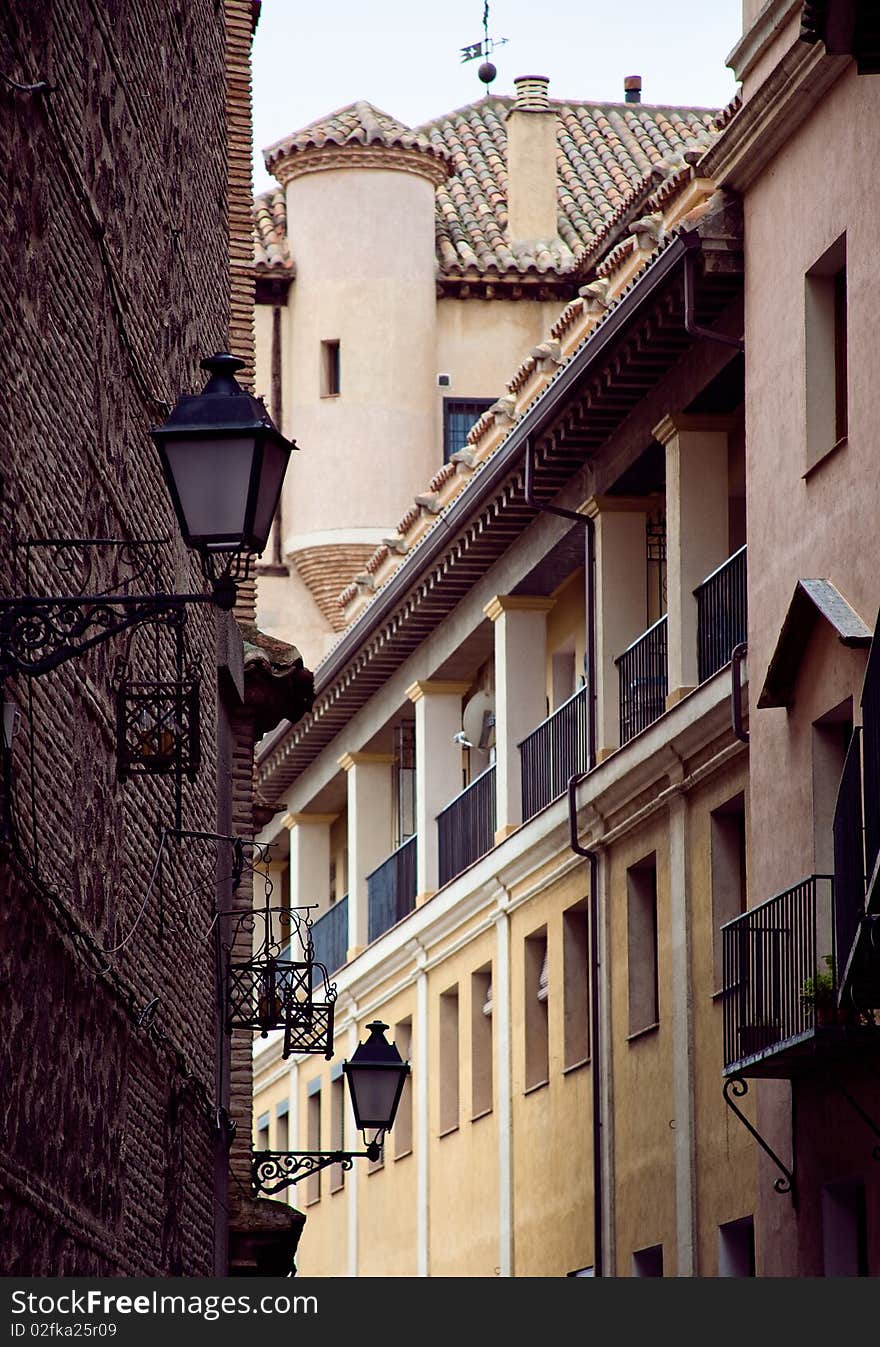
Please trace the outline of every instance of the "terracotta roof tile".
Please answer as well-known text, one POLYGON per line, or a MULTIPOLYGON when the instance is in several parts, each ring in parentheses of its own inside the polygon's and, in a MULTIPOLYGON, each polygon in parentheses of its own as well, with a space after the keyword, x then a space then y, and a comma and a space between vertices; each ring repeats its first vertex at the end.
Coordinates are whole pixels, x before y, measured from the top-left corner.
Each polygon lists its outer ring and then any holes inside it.
POLYGON ((420 150, 450 164, 450 176, 436 188, 436 251, 440 278, 534 275, 561 276, 571 273, 626 214, 626 207, 640 194, 646 195, 696 147, 706 148, 716 127, 717 112, 708 109, 661 107, 645 104, 606 104, 550 100, 549 105, 557 114, 557 236, 534 251, 513 250, 507 238, 507 115, 516 100, 492 95, 412 129, 366 102, 356 102, 311 124, 264 151, 267 168, 286 156, 325 145, 374 144, 420 150))
POLYGON ((292 274, 294 268, 288 244, 285 193, 277 188, 262 194, 256 198, 253 208, 254 258, 257 266, 292 274))
POLYGON ((313 122, 264 150, 264 160, 270 172, 274 163, 299 151, 320 148, 326 145, 378 145, 419 150, 436 156, 438 150, 424 135, 377 108, 369 102, 359 100, 313 122))

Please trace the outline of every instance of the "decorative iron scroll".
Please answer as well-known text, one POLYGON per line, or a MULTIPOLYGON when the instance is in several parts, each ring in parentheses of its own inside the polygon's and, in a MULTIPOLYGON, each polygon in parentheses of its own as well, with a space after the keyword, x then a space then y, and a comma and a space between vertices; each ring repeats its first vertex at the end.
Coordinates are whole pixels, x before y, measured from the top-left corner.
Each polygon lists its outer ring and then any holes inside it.
POLYGON ((272 1195, 322 1169, 338 1163, 345 1172, 352 1169, 354 1157, 368 1157, 368 1152, 277 1152, 254 1152, 252 1162, 252 1179, 255 1192, 259 1194, 272 1195))
POLYGON ((781 1195, 791 1193, 794 1200, 795 1194, 795 1180, 794 1173, 788 1169, 732 1099, 731 1094, 740 1099, 748 1093, 748 1083, 743 1077, 733 1076, 725 1080, 723 1088, 723 1096, 728 1106, 736 1115, 781 1172, 781 1176, 774 1181, 774 1190, 781 1195))
POLYGON ((182 624, 185 620, 185 602, 201 601, 201 595, 183 597, 171 595, 148 596, 114 595, 106 598, 80 599, 63 598, 0 600, 0 679, 18 673, 37 676, 49 672, 108 638, 145 623, 161 621, 167 625, 182 624))
POLYGON ((160 572, 158 552, 168 539, 38 539, 15 544, 13 585, 20 597, 0 599, 0 679, 19 673, 34 676, 45 674, 113 636, 148 623, 160 623, 171 628, 183 626, 188 603, 216 602, 216 593, 180 595, 170 592, 160 572))

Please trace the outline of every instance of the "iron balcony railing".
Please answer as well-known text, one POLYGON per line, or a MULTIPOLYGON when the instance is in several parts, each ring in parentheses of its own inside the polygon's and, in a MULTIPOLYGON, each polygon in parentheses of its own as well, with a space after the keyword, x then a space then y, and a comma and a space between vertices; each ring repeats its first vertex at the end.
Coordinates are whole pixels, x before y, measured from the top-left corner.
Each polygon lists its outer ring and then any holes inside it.
POLYGON ((756 1061, 813 1033, 818 1011, 809 995, 829 979, 831 992, 836 990, 836 951, 834 925, 833 881, 831 876, 811 876, 722 926, 724 1065, 726 1074, 736 1074, 743 1064, 756 1061))
POLYGON ((839 785, 833 820, 834 878, 835 894, 835 929, 836 945, 840 960, 839 975, 843 977, 865 913, 865 876, 862 797, 861 731, 855 726, 850 740, 839 785))
POLYGON ((527 821, 553 800, 565 792, 570 777, 586 770, 588 763, 588 718, 587 687, 582 687, 520 743, 523 821, 527 821))
POLYGON ((414 835, 400 846, 375 870, 367 876, 368 918, 368 938, 371 943, 414 909, 416 890, 416 860, 417 837, 414 835))
POLYGON ((486 769, 437 815, 439 855, 439 883, 444 885, 493 848, 496 822, 495 764, 486 769))
POLYGON ((875 634, 868 658, 861 700, 863 730, 862 739, 864 786, 865 873, 870 882, 880 855, 880 642, 875 634))
POLYGON ((312 924, 311 932, 315 961, 325 967, 329 976, 345 964, 348 945, 348 895, 346 894, 337 901, 312 924))
POLYGON ((747 590, 746 547, 743 546, 719 566, 693 591, 697 602, 698 630, 698 676, 701 684, 729 662, 733 648, 747 640, 747 590))
POLYGON ((665 614, 615 659, 619 675, 620 721, 620 744, 624 744, 664 714, 668 683, 667 660, 667 618, 665 614))

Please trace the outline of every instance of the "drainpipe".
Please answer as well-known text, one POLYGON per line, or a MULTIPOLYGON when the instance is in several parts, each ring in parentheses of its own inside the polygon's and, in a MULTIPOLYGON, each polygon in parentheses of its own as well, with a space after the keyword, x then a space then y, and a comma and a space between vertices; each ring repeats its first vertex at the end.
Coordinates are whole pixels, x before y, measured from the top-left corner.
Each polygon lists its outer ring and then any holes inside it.
POLYGON ((744 340, 700 325, 696 321, 695 275, 696 255, 702 244, 700 237, 694 230, 681 235, 686 249, 684 260, 684 326, 688 334, 696 338, 711 340, 737 348, 741 353, 745 348, 744 340))
POLYGON ((590 896, 589 920, 590 942, 590 1005, 593 1136, 594 1238, 594 1277, 603 1277, 603 1206, 601 1116, 601 1048, 599 978, 601 973, 598 945, 598 854, 581 846, 577 833, 577 788, 596 764, 597 717, 595 659, 595 522, 590 516, 538 501, 534 495, 534 450, 532 440, 527 438, 525 448, 525 471, 524 494, 526 504, 540 512, 550 513, 579 522, 585 526, 585 613, 587 664, 587 736, 588 762, 587 771, 570 777, 568 786, 570 848, 588 861, 590 896))
POLYGON ((742 681, 741 671, 742 664, 747 657, 748 648, 746 643, 738 643, 731 652, 731 710, 733 730, 736 738, 748 745, 750 733, 743 728, 741 697, 742 681))

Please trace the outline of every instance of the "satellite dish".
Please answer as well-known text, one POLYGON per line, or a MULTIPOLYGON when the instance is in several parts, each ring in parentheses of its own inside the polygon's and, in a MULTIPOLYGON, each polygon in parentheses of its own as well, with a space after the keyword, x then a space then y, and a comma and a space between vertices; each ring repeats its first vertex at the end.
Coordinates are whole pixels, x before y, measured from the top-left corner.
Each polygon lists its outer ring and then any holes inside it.
POLYGON ((487 691, 479 691, 470 698, 464 709, 462 719, 462 733, 467 746, 485 751, 495 745, 495 703, 493 694, 487 691))

